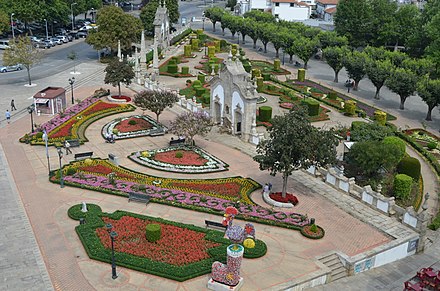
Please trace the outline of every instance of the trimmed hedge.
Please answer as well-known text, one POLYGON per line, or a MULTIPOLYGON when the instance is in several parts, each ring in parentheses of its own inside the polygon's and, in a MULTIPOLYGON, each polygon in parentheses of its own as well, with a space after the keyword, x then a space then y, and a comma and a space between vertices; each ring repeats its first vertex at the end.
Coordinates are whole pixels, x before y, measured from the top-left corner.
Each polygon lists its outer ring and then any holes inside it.
POLYGON ((415 180, 413 181, 418 181, 420 177, 421 173, 421 165, 418 159, 413 157, 407 156, 402 159, 397 166, 397 172, 400 174, 404 174, 409 176, 413 178, 415 180))
POLYGON ((353 100, 347 100, 344 105, 344 109, 346 114, 351 116, 355 115, 356 111, 356 104, 357 102, 353 100))
POLYGON ((259 121, 266 122, 270 121, 272 118, 272 107, 268 106, 263 106, 259 107, 259 121))
POLYGON ((192 46, 190 45, 184 45, 184 56, 187 57, 191 57, 192 53, 192 46))
POLYGON ((172 38, 170 42, 170 45, 174 45, 174 44, 179 42, 188 35, 192 32, 192 29, 190 28, 188 28, 180 34, 172 38))
POLYGON ((197 79, 198 80, 202 83, 205 83, 205 75, 203 74, 198 74, 197 79))
POLYGON ((413 178, 407 175, 403 174, 397 174, 394 179, 393 188, 395 198, 396 197, 404 200, 408 198, 411 192, 412 182, 413 182, 413 178))
POLYGON ((189 74, 189 67, 187 66, 182 66, 181 70, 183 71, 180 73, 187 75, 185 74, 189 74))
POLYGON ((159 224, 151 223, 146 225, 146 239, 150 242, 155 242, 161 238, 161 227, 159 224))
POLYGON ((280 66, 281 64, 280 59, 274 59, 274 63, 273 67, 275 71, 279 71, 280 70, 280 66))
POLYGON ((305 77, 306 73, 305 69, 298 69, 298 76, 297 74, 298 81, 303 82, 305 81, 305 77))
POLYGON ((168 64, 167 67, 167 71, 168 73, 172 73, 173 74, 178 72, 178 68, 177 64, 168 64))
POLYGON ((310 228, 313 226, 307 225, 302 228, 301 229, 301 234, 306 237, 310 239, 320 239, 324 237, 325 233, 324 229, 321 227, 317 225, 314 226, 319 230, 320 235, 310 235, 306 232, 304 228, 310 228))
POLYGON ((374 118, 376 122, 383 126, 385 126, 387 119, 387 113, 384 112, 380 110, 376 110, 374 113, 374 118))
POLYGON ((309 116, 315 116, 319 115, 319 102, 313 99, 309 98, 308 98, 304 100, 301 100, 301 104, 305 106, 307 106, 309 116))
POLYGON ((333 100, 337 100, 338 95, 337 94, 335 91, 332 91, 328 93, 328 99, 333 100))

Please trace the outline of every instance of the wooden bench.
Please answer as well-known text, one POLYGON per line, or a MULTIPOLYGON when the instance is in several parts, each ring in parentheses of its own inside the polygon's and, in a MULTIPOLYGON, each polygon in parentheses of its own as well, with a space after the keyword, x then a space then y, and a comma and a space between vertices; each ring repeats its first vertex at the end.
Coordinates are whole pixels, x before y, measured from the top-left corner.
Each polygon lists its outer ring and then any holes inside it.
POLYGON ((133 201, 140 202, 144 202, 142 203, 148 204, 151 198, 152 197, 146 194, 141 194, 137 193, 129 192, 129 195, 128 202, 133 201))
POLYGON ((81 159, 88 158, 92 157, 93 153, 94 152, 85 152, 81 153, 77 153, 74 155, 74 159, 76 160, 81 159))
POLYGON ((165 134, 165 130, 162 128, 158 128, 150 130, 149 135, 153 137, 156 136, 161 136, 165 134))
POLYGON ((175 140, 170 140, 169 144, 170 146, 177 145, 185 143, 185 139, 177 139, 175 140))
POLYGON ((216 227, 221 228, 226 231, 227 227, 228 226, 226 226, 221 223, 213 221, 205 220, 205 222, 206 228, 211 227, 216 227))
POLYGON ((65 140, 70 144, 70 147, 79 147, 80 145, 80 140, 78 139, 73 139, 69 140, 65 140))

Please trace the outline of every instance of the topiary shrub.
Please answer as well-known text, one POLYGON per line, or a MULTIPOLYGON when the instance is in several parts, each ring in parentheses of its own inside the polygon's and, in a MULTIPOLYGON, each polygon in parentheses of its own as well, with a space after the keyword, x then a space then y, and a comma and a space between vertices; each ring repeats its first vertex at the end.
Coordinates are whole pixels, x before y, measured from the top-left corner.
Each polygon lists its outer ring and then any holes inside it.
POLYGON ((328 99, 332 100, 336 100, 337 98, 337 93, 333 91, 331 91, 330 93, 329 91, 327 98, 328 96, 328 99))
POLYGON ((35 135, 36 139, 42 139, 43 135, 43 132, 37 132, 35 135))
POLYGON ((257 77, 256 79, 257 87, 257 91, 260 92, 263 88, 263 78, 261 77, 257 77))
POLYGON ((385 126, 387 118, 387 114, 385 112, 378 110, 374 112, 374 118, 377 123, 383 126, 385 126))
POLYGON ((433 150, 437 148, 437 143, 433 141, 431 143, 430 141, 427 145, 427 146, 429 150, 433 150))
POLYGON ((192 49, 191 45, 184 45, 184 56, 187 57, 191 57, 192 49))
POLYGON ((185 75, 189 74, 189 67, 186 66, 182 66, 182 72, 181 73, 185 75))
POLYGON ((263 80, 266 81, 270 81, 270 78, 271 74, 269 73, 262 73, 263 80))
POLYGON ((129 120, 128 124, 131 125, 135 125, 136 123, 136 121, 134 120, 129 120))
POLYGON ((206 89, 203 87, 196 87, 195 90, 195 96, 200 97, 204 94, 206 89))
POLYGON ((274 59, 274 63, 273 67, 275 71, 279 71, 280 69, 280 65, 281 63, 279 59, 274 59))
POLYGON ((413 181, 418 181, 420 177, 421 171, 421 165, 418 159, 409 156, 402 158, 402 159, 397 166, 397 171, 398 173, 407 175, 413 178, 415 180, 413 181))
POLYGON ((201 84, 200 80, 196 80, 192 83, 192 87, 194 88, 203 86, 202 85, 202 82, 201 84))
POLYGON ((215 56, 216 48, 213 46, 208 46, 208 57, 211 58, 215 56))
POLYGON ((178 151, 175 153, 175 157, 178 158, 183 158, 183 153, 180 151, 178 151))
POLYGON ((305 71, 306 73, 305 69, 298 69, 298 81, 303 82, 305 81, 305 71))
POLYGON ((272 114, 272 107, 268 106, 262 106, 260 107, 259 108, 259 120, 263 122, 267 122, 271 120, 272 114))
POLYGON ((293 101, 297 101, 298 100, 298 96, 296 94, 294 90, 290 90, 287 92, 287 96, 293 101))
POLYGON ((205 75, 201 74, 198 74, 197 78, 201 83, 205 83, 205 75))
POLYGON ((394 179, 393 188, 395 197, 404 200, 408 198, 411 192, 411 190, 413 178, 407 175, 403 174, 397 174, 394 179))
POLYGON ((220 46, 220 42, 219 40, 215 40, 214 42, 215 50, 216 53, 220 52, 221 47, 220 46))
POLYGON ((351 116, 355 115, 356 109, 356 101, 352 100, 347 100, 344 105, 345 114, 351 116))
POLYGON ((161 226, 158 224, 151 223, 146 225, 146 239, 150 242, 155 242, 161 238, 161 226))
POLYGON ((302 105, 307 107, 309 116, 317 116, 319 113, 319 102, 313 99, 309 98, 300 101, 302 105))
POLYGON ((400 159, 402 159, 406 151, 406 145, 404 141, 398 137, 396 136, 388 136, 383 139, 383 143, 387 144, 391 144, 396 145, 399 149, 401 153, 401 155, 400 159))
POLYGON ((172 73, 173 74, 178 72, 178 68, 177 64, 168 64, 167 68, 167 72, 170 73, 172 73))
POLYGON ((199 39, 191 39, 191 47, 193 51, 198 50, 199 48, 199 39))
POLYGON ((251 78, 253 79, 257 77, 261 77, 261 71, 258 69, 252 69, 251 72, 251 78))
POLYGON ((210 98, 209 94, 205 94, 203 97, 203 103, 208 104, 210 104, 210 98))
POLYGON ((251 72, 252 67, 250 63, 249 62, 245 62, 244 64, 243 62, 243 66, 246 72, 249 73, 251 72))

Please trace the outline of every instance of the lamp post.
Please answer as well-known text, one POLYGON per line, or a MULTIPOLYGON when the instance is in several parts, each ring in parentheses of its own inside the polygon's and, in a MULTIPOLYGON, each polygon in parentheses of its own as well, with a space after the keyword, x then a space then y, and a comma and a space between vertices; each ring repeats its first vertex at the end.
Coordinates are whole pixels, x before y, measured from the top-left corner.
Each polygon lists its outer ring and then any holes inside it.
POLYGON ((112 231, 112 225, 110 224, 106 224, 106 227, 111 239, 112 255, 112 279, 116 279, 118 277, 116 272, 116 268, 114 252, 114 241, 117 235, 118 234, 114 231, 112 231))
POLYGON ((74 97, 73 90, 73 86, 75 82, 75 77, 71 77, 73 78, 69 78, 69 83, 71 87, 71 101, 73 105, 74 103, 74 97))
POLYGON ((93 23, 95 23, 94 18, 94 8, 91 8, 92 22, 93 23))
POLYGON ((33 104, 31 105, 27 108, 28 110, 29 115, 30 113, 31 127, 31 132, 34 133, 34 129, 33 116, 34 106, 33 104))
MULTIPOLYGON (((202 26, 203 32, 205 29, 205 12, 203 12, 202 15, 202 24, 203 22, 202 26)), ((205 5, 206 7, 206 4, 205 5)))
POLYGON ((48 28, 47 19, 44 19, 45 23, 46 35, 46 40, 48 40, 48 28))
POLYGON ((74 17, 73 6, 77 4, 76 2, 75 2, 71 4, 71 10, 72 24, 72 30, 74 30, 74 17))
POLYGON ((240 42, 239 39, 240 41, 240 31, 238 31, 237 34, 237 44, 241 43, 240 42))
POLYGON ((42 137, 45 142, 46 154, 48 166, 48 171, 50 176, 50 162, 48 148, 48 135, 46 129, 44 129, 43 134, 43 136, 42 137))
POLYGON ((12 34, 13 38, 15 38, 14 29, 13 16, 16 14, 12 13, 10 19, 11 17, 10 21, 11 19, 11 26, 12 34))
POLYGON ((61 147, 58 147, 57 150, 59 158, 59 163, 60 179, 60 188, 64 188, 64 183, 62 167, 61 161, 63 156, 62 149, 61 147))

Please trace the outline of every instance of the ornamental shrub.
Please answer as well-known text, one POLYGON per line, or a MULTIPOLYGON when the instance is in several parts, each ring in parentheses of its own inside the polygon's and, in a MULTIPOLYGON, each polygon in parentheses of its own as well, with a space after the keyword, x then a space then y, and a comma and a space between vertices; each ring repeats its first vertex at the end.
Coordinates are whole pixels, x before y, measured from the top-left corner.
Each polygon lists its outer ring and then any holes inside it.
POLYGON ((289 90, 287 94, 287 95, 292 101, 296 101, 298 100, 298 96, 296 94, 294 90, 289 90))
POLYGON ((69 167, 68 169, 67 167, 66 174, 70 176, 75 174, 77 171, 77 169, 72 167, 69 167))
POLYGON ((189 74, 189 67, 186 66, 182 66, 182 72, 180 73, 185 74, 189 74))
POLYGON ((172 73, 173 74, 178 72, 178 68, 177 64, 168 64, 167 68, 167 72, 170 73, 172 73))
POLYGON ((263 78, 261 77, 257 77, 256 79, 257 87, 257 91, 260 92, 263 88, 263 78))
POLYGON ((413 178, 415 180, 413 181, 418 181, 420 177, 421 171, 421 165, 418 159, 413 157, 408 156, 403 158, 402 158, 400 162, 397 166, 397 171, 398 173, 407 175, 413 178))
POLYGON ((280 69, 280 63, 281 65, 280 60, 281 59, 274 59, 274 65, 273 67, 275 71, 279 71, 280 69))
POLYGON ((184 55, 185 57, 189 57, 191 56, 192 48, 191 50, 191 45, 184 45, 184 55))
POLYGON ((215 50, 216 53, 219 53, 221 48, 220 47, 220 42, 219 40, 215 40, 214 42, 215 50))
POLYGON ((389 127, 380 125, 376 123, 368 123, 360 121, 356 121, 352 123, 351 136, 352 141, 381 141, 387 136, 392 135, 392 131, 389 127))
POLYGON ((196 87, 195 90, 195 96, 200 97, 204 94, 206 89, 203 87, 196 87))
POLYGON ((437 148, 437 143, 433 141, 431 143, 430 141, 427 145, 427 146, 429 150, 433 150, 437 148))
POLYGON ((328 93, 328 99, 332 100, 336 100, 337 98, 337 93, 333 91, 332 91, 328 93))
POLYGON ((216 48, 213 46, 208 46, 208 57, 211 58, 215 56, 215 54, 216 48))
POLYGON ((272 107, 268 106, 262 106, 260 107, 259 108, 259 120, 263 122, 267 122, 271 120, 272 114, 272 107))
POLYGON ((200 49, 199 48, 199 39, 191 39, 191 47, 193 51, 196 50, 200 49))
POLYGON ((243 66, 245 70, 247 73, 251 72, 252 67, 250 63, 249 62, 245 62, 244 64, 243 62, 243 66))
POLYGON ((388 144, 392 144, 399 148, 399 149, 401 153, 400 159, 402 159, 406 151, 406 145, 404 141, 398 137, 396 136, 388 136, 383 139, 383 143, 388 144))
POLYGON ((317 224, 312 224, 310 227, 310 231, 314 233, 317 233, 318 229, 316 225, 317 224))
POLYGON ((387 114, 385 112, 378 110, 374 112, 374 118, 377 123, 383 126, 385 126, 387 118, 387 114))
POLYGON ((252 69, 251 71, 251 75, 252 79, 256 77, 261 77, 261 71, 258 69, 252 69))
POLYGON ((183 158, 183 153, 180 151, 178 151, 175 153, 175 157, 178 158, 183 158))
POLYGON ((355 115, 356 109, 356 104, 357 102, 353 100, 347 100, 344 105, 344 109, 346 114, 350 116, 351 116, 355 115))
POLYGON ((298 69, 298 81, 303 82, 305 81, 305 73, 306 73, 305 69, 298 69))
POLYGON ((271 74, 269 73, 262 73, 263 80, 266 81, 270 81, 270 78, 271 74))
POLYGON ((409 176, 404 174, 397 174, 394 179, 393 187, 395 198, 399 198, 404 200, 408 198, 411 192, 412 183, 413 179, 409 176))
POLYGON ((203 74, 198 74, 197 78, 201 83, 205 83, 205 75, 203 74))
POLYGON ((155 242, 161 238, 161 226, 158 224, 151 223, 146 225, 146 239, 150 242, 155 242))
POLYGON ((136 121, 134 120, 129 120, 128 124, 131 125, 135 125, 136 123, 136 121))
POLYGON ((307 107, 309 116, 317 116, 319 113, 319 102, 311 98, 308 98, 304 100, 300 100, 302 105, 307 107))
POLYGON ((37 132, 35 135, 36 139, 42 139, 43 135, 43 132, 37 132))
POLYGON ((196 80, 192 83, 192 87, 196 88, 197 87, 201 87, 202 86, 202 82, 201 84, 200 80, 196 80))

